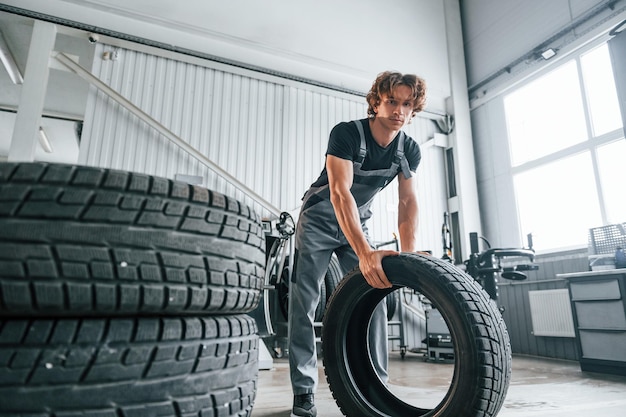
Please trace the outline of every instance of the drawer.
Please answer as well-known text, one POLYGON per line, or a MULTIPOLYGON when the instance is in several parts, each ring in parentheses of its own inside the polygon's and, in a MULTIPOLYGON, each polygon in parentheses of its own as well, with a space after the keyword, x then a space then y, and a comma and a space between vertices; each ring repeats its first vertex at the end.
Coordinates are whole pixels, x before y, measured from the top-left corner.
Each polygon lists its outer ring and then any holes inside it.
POLYGON ((595 359, 613 361, 626 362, 626 332, 610 332, 588 331, 580 330, 579 333, 582 353, 582 357, 588 359, 595 359))
POLYGON ((579 329, 580 328, 607 329, 626 330, 626 314, 622 300, 615 301, 582 301, 575 302, 575 311, 579 329))
POLYGON ((570 289, 572 301, 583 300, 618 300, 622 298, 621 296, 619 282, 617 279, 609 279, 611 280, 576 281, 570 281, 570 289))

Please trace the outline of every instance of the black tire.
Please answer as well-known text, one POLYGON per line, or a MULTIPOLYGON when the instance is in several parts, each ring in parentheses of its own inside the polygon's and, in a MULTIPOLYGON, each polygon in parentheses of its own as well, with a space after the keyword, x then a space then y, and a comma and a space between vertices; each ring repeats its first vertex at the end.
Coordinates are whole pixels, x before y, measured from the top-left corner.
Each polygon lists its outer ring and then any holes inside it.
POLYGON ((330 300, 323 325, 322 343, 326 376, 332 393, 344 415, 351 417, 390 416, 487 417, 496 415, 503 404, 510 380, 511 366, 511 350, 507 331, 499 311, 490 301, 488 296, 475 280, 448 262, 424 255, 403 253, 399 256, 383 258, 383 268, 395 287, 388 290, 377 290, 369 286, 357 269, 346 276, 330 300), (379 301, 390 292, 401 287, 408 287, 423 293, 441 313, 450 331, 454 345, 455 366, 451 384, 442 401, 433 409, 418 408, 403 401, 390 392, 378 377, 371 363, 367 346, 368 318, 379 301))
POLYGON ((285 320, 288 320, 289 300, 289 288, 291 273, 291 269, 286 265, 282 271, 281 278, 276 286, 276 298, 275 298, 279 305, 280 310, 285 320))
MULTIPOLYGON (((327 302, 343 278, 343 274, 337 257, 333 255, 325 278, 327 298, 327 302)), ((391 320, 396 312, 397 306, 400 301, 399 298, 400 297, 399 292, 395 291, 386 297, 387 311, 387 319, 391 320)))
POLYGON ((400 295, 400 291, 394 291, 385 297, 387 308, 387 320, 391 320, 395 314, 399 304, 401 302, 400 295))
POLYGON ((244 313, 254 310, 260 299, 265 259, 265 245, 260 218, 246 206, 233 199, 203 188, 148 175, 93 167, 38 163, 0 163, 0 316, 109 316, 133 314, 223 314, 244 313))
POLYGON ((326 288, 327 300, 328 300, 343 278, 343 274, 338 258, 333 254, 330 261, 328 269, 325 276, 325 284, 326 288))
MULTIPOLYGON (((281 280, 276 287, 277 291, 277 298, 281 312, 285 320, 288 320, 289 302, 289 275, 288 270, 286 267, 281 280)), ((320 299, 316 308, 314 319, 317 322, 321 322, 324 314, 328 298, 325 285, 320 286, 320 299)))
MULTIPOLYGON (((325 313, 327 303, 333 291, 341 280, 342 276, 341 269, 337 258, 333 255, 326 272, 323 285, 320 288, 320 300, 316 309, 314 321, 321 322, 325 313)), ((277 286, 278 296, 281 311, 285 319, 288 319, 289 291, 290 275, 291 275, 289 267, 285 267, 280 281, 277 286)))
POLYGON ((321 285, 320 290, 320 299, 316 309, 314 318, 316 322, 322 322, 325 312, 327 304, 327 299, 328 297, 325 285, 321 285))
POLYGON ((51 417, 74 416, 145 417, 150 416, 250 416, 255 398, 258 369, 258 339, 255 321, 246 315, 234 315, 229 317, 179 318, 143 318, 32 320, 0 320, 0 417, 31 416, 51 417))

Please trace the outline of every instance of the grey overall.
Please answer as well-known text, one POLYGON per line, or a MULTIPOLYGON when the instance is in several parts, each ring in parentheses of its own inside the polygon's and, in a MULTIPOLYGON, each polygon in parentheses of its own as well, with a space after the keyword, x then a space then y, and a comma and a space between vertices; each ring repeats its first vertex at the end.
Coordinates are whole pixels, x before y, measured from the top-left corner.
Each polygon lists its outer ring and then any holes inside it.
MULTIPOLYGON (((330 191, 328 185, 310 188, 303 198, 303 203, 296 230, 295 243, 296 250, 294 272, 290 285, 289 308, 289 355, 291 380, 294 395, 315 393, 318 381, 317 358, 314 325, 314 314, 320 298, 320 288, 324 283, 325 275, 333 252, 337 255, 343 274, 358 266, 358 259, 339 226, 330 199, 330 191)), ((366 154, 366 143, 363 128, 360 121, 355 121, 360 135, 360 143, 359 158, 353 162, 354 176, 351 192, 356 201, 363 230, 369 241, 366 222, 371 216, 370 206, 376 194, 392 181, 401 169, 406 179, 411 176, 407 159, 404 155, 404 133, 400 133, 396 154, 392 164, 388 169, 365 171, 361 170, 366 154)), ((388 379, 387 366, 388 360, 386 302, 381 302, 372 315, 369 333, 369 346, 373 364, 382 380, 386 383, 388 379)))

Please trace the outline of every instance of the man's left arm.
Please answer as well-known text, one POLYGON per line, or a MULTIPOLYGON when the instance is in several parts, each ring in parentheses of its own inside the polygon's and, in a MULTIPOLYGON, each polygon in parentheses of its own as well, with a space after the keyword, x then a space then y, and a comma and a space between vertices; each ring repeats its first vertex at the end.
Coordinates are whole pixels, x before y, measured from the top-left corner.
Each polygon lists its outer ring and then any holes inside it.
POLYGON ((418 217, 419 211, 418 206, 415 179, 415 175, 409 178, 405 178, 404 173, 398 174, 398 190, 399 194, 398 213, 398 227, 400 238, 401 250, 404 252, 416 252, 416 244, 418 224, 418 217))

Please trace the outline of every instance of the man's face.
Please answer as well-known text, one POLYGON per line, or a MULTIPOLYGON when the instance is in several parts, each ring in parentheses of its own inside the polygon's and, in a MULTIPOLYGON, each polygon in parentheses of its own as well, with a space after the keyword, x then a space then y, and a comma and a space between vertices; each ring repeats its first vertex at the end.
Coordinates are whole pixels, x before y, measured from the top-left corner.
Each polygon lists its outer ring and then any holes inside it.
POLYGON ((403 85, 399 85, 389 94, 382 94, 380 103, 373 109, 376 113, 376 119, 378 119, 390 128, 394 130, 398 130, 411 120, 414 103, 412 96, 410 87, 403 85))

